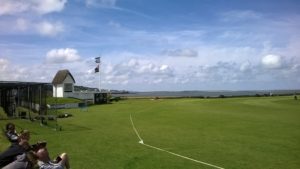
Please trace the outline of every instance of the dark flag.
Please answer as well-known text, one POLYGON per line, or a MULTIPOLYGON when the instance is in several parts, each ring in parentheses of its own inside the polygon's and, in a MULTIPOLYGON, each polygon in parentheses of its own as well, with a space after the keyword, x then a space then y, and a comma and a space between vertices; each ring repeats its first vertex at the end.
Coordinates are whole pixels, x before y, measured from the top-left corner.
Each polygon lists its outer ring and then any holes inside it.
POLYGON ((100 57, 96 57, 95 60, 96 63, 100 63, 100 57))
POLYGON ((99 63, 95 69, 95 73, 99 72, 99 63))

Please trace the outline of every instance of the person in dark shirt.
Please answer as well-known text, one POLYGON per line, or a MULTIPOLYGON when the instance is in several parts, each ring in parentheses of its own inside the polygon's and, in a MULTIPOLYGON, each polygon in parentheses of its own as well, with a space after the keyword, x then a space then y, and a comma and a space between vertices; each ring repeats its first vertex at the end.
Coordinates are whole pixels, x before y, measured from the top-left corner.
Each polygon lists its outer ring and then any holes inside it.
POLYGON ((13 144, 9 147, 4 152, 0 153, 0 168, 1 168, 14 161, 17 156, 22 154, 28 151, 29 151, 31 146, 29 145, 28 140, 22 139, 17 143, 19 144, 13 144))
POLYGON ((14 161, 10 163, 1 169, 31 169, 36 168, 37 162, 37 157, 33 151, 28 151, 30 152, 27 152, 17 156, 15 161, 14 161))

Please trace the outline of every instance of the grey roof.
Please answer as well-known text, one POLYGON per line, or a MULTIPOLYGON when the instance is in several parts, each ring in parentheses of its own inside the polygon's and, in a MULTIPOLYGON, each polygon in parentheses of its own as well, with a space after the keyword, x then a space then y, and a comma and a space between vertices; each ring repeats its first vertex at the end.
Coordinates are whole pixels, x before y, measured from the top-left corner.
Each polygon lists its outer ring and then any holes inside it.
POLYGON ((75 84, 75 81, 72 75, 69 71, 70 70, 64 69, 66 70, 59 70, 56 74, 52 82, 53 85, 62 84, 64 80, 65 80, 68 75, 70 75, 70 76, 74 82, 75 84))

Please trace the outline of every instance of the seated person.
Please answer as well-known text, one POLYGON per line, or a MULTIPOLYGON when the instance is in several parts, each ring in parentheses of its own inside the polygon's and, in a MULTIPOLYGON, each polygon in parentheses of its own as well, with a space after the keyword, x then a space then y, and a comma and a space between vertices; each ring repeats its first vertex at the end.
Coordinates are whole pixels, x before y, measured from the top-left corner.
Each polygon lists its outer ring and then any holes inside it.
POLYGON ((27 152, 17 156, 15 161, 14 161, 10 163, 1 169, 32 169, 36 167, 37 161, 37 157, 33 151, 28 151, 30 152, 27 152))
POLYGON ((29 145, 28 140, 22 139, 16 144, 12 144, 8 149, 1 153, 0 154, 0 168, 3 167, 12 162, 15 160, 16 156, 20 155, 28 151, 29 151, 31 146, 29 145))
POLYGON ((27 130, 22 130, 19 135, 18 140, 18 141, 23 140, 25 140, 29 141, 30 139, 30 132, 27 130))
POLYGON ((7 123, 6 125, 6 129, 5 134, 9 141, 13 143, 19 142, 18 141, 18 135, 15 129, 15 125, 12 123, 7 123))
POLYGON ((31 145, 31 150, 35 152, 36 152, 40 149, 46 147, 47 143, 44 141, 39 141, 35 144, 31 145))
POLYGON ((51 161, 49 155, 48 151, 46 147, 42 147, 44 148, 40 148, 36 153, 36 154, 38 158, 38 164, 40 168, 41 169, 62 169, 66 168, 69 169, 70 167, 68 155, 65 153, 64 153, 57 157, 58 158, 54 161, 51 161))

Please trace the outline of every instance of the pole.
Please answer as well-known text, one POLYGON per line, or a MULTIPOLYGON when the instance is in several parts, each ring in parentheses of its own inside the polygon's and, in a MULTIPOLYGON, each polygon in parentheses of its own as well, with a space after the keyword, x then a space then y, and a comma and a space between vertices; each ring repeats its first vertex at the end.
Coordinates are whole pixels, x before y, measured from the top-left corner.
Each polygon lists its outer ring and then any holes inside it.
POLYGON ((101 80, 100 71, 101 59, 100 61, 101 57, 100 56, 95 58, 95 63, 97 63, 98 64, 96 68, 95 69, 95 73, 99 73, 99 87, 98 85, 99 89, 99 93, 101 90, 100 86, 101 88, 100 84, 101 86, 101 80))
POLYGON ((28 116, 31 121, 31 106, 30 97, 30 93, 29 89, 30 91, 29 86, 27 86, 27 95, 28 107, 29 111, 28 114, 29 112, 28 116))
POLYGON ((101 92, 101 87, 100 89, 101 85, 101 74, 100 76, 101 72, 100 69, 101 71, 100 67, 101 69, 101 57, 99 57, 99 92, 101 92))
POLYGON ((55 84, 55 96, 56 94, 55 101, 55 116, 56 114, 55 121, 55 130, 56 132, 58 128, 58 124, 57 117, 58 117, 57 104, 58 100, 57 102, 57 84, 55 84))
POLYGON ((41 116, 42 112, 42 87, 40 83, 39 88, 39 116, 41 116))

